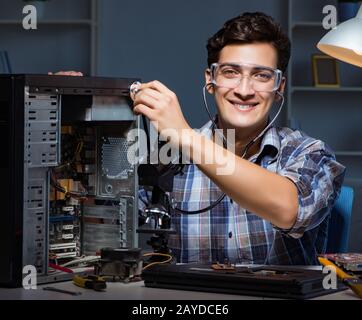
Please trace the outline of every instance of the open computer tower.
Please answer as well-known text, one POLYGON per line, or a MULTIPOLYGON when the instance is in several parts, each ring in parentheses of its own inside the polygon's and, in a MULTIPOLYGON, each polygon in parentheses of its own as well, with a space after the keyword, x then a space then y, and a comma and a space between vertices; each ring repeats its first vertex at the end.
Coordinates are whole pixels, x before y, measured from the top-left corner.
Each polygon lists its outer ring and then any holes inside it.
POLYGON ((132 113, 132 102, 129 96, 129 88, 135 79, 35 75, 1 75, 0 80, 0 133, 1 145, 0 168, 1 185, 0 190, 1 215, 0 230, 0 285, 5 286, 22 286, 23 266, 30 265, 36 267, 38 283, 67 279, 67 274, 55 275, 49 267, 49 262, 61 263, 85 255, 95 256, 101 247, 134 248, 138 245, 136 236, 138 209, 137 198, 138 182, 135 162, 130 160, 132 154, 129 149, 138 143, 131 133, 139 128, 139 118, 132 113))

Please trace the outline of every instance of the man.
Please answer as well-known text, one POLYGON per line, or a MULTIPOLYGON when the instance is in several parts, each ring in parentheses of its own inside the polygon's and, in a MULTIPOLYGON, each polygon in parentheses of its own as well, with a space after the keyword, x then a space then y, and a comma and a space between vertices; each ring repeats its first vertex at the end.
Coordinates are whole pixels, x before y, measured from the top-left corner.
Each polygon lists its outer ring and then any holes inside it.
POLYGON ((181 210, 199 210, 213 204, 224 191, 226 197, 209 211, 194 215, 181 214, 176 211, 172 213, 172 226, 176 231, 175 235, 170 236, 169 245, 179 262, 200 262, 223 261, 226 257, 232 262, 266 264, 316 264, 316 254, 324 252, 326 247, 328 222, 331 209, 342 185, 345 168, 335 160, 333 153, 322 141, 311 138, 301 132, 286 128, 277 128, 269 122, 269 113, 274 102, 282 103, 285 86, 285 73, 290 55, 290 43, 278 24, 270 17, 262 13, 245 13, 228 21, 208 42, 208 67, 205 72, 206 90, 214 96, 218 112, 215 122, 211 121, 198 131, 192 130, 184 118, 176 95, 165 86, 157 81, 142 84, 134 97, 134 112, 144 115, 157 124, 157 129, 162 134, 166 130, 172 145, 187 150, 187 155, 191 160, 204 159, 185 167, 183 175, 175 176, 172 196, 181 210), (234 153, 215 143, 215 125, 226 133, 226 129, 233 129, 235 133, 234 153), (220 174, 223 165, 215 158, 220 155, 233 169, 231 174, 220 174))

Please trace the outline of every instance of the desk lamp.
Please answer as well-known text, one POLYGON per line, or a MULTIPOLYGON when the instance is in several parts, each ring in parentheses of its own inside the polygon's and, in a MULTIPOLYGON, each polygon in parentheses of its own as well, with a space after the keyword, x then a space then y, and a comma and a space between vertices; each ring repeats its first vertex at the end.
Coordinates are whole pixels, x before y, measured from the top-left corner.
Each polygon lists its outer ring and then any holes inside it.
POLYGON ((321 39, 317 45, 317 48, 323 52, 335 58, 343 61, 357 66, 362 67, 362 4, 355 18, 350 19, 340 24, 331 30, 321 39))

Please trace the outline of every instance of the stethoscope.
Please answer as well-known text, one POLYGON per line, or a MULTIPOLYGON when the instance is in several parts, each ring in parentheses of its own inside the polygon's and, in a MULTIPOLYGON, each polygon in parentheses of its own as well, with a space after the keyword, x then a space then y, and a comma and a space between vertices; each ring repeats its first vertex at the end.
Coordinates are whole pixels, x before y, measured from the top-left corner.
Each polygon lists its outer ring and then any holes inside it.
MULTIPOLYGON (((249 149, 258 139, 262 137, 267 130, 271 127, 279 115, 281 111, 285 101, 284 96, 280 91, 276 91, 276 95, 277 93, 279 95, 281 99, 281 103, 279 107, 278 111, 272 120, 263 130, 244 147, 244 149, 243 153, 241 157, 244 158, 247 153, 249 149)), ((213 118, 209 109, 206 97, 206 89, 209 84, 205 84, 202 89, 203 93, 203 100, 206 111, 209 117, 212 122, 214 128, 216 128, 217 127, 215 122, 214 117, 213 118)), ((217 132, 223 140, 225 145, 227 141, 225 137, 222 132, 221 133, 219 129, 217 132)))
MULTIPOLYGON (((277 91, 275 92, 281 97, 281 103, 277 112, 273 119, 268 124, 263 130, 244 147, 243 153, 241 157, 244 158, 247 153, 249 149, 257 140, 261 138, 264 134, 273 124, 279 115, 282 109, 285 100, 284 96, 281 92, 277 91)), ((190 211, 174 208, 178 212, 185 214, 197 214, 202 213, 208 211, 212 209, 216 206, 223 200, 226 195, 225 193, 221 193, 223 194, 214 202, 207 207, 203 208, 204 209, 190 211)), ((206 96, 206 89, 209 84, 205 84, 202 89, 203 95, 203 100, 206 111, 213 125, 213 128, 216 128, 217 126, 214 119, 211 114, 207 101, 206 96)), ((227 141, 223 133, 219 129, 215 132, 220 135, 224 143, 224 147, 228 146, 227 145, 227 141)))
MULTIPOLYGON (((284 95, 278 90, 274 92, 281 97, 281 103, 277 112, 273 119, 267 125, 264 129, 245 146, 241 157, 244 158, 247 153, 249 149, 257 140, 261 138, 264 134, 273 124, 279 115, 281 111, 285 101, 284 95)), ((180 208, 174 207, 173 209, 177 212, 185 214, 199 214, 208 211, 212 209, 216 206, 223 200, 226 195, 224 192, 217 200, 208 206, 204 208, 199 210, 195 210, 191 211, 179 209, 180 208)), ((206 93, 207 86, 212 85, 212 82, 204 85, 202 90, 204 106, 213 126, 213 128, 217 128, 214 118, 211 114, 209 107, 207 102, 206 93)), ((141 83, 137 81, 132 83, 130 87, 130 94, 136 95, 139 90, 141 83)), ((227 145, 227 141, 224 135, 220 130, 215 131, 220 137, 223 141, 225 148, 227 145)))

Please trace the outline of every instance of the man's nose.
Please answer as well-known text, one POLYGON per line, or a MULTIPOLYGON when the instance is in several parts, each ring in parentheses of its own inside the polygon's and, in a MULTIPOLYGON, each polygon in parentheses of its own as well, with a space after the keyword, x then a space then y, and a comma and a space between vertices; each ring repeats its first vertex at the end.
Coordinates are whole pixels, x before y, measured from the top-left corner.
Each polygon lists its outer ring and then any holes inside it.
POLYGON ((253 87, 251 79, 250 80, 249 76, 245 75, 246 76, 242 76, 238 85, 234 90, 234 91, 242 96, 247 96, 254 95, 255 93, 255 91, 253 87))

